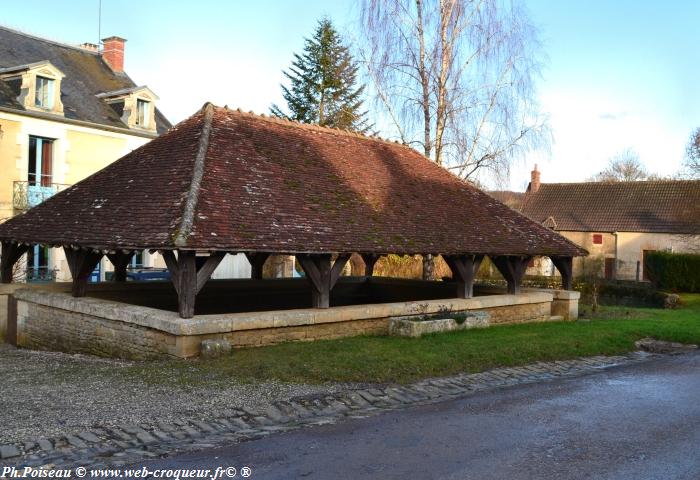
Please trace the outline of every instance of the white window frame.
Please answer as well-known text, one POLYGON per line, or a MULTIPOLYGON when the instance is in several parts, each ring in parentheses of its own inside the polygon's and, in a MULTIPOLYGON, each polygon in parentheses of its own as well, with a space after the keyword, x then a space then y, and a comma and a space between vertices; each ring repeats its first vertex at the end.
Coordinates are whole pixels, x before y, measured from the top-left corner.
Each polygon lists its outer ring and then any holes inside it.
POLYGON ((49 110, 53 110, 54 100, 55 79, 39 75, 36 75, 35 84, 35 97, 34 106, 49 110), (40 90, 40 84, 42 88, 40 90), (41 96, 39 95, 41 90, 41 96))
POLYGON ((135 124, 140 127, 147 128, 150 123, 150 101, 138 98, 136 100, 136 119, 135 124))

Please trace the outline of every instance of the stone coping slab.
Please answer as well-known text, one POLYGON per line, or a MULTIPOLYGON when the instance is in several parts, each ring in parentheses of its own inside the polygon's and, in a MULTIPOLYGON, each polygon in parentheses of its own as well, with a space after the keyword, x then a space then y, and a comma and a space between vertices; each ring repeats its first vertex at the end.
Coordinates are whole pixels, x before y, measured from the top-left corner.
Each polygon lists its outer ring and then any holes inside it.
POLYGON ((555 300, 579 300, 581 295, 580 291, 570 290, 563 290, 559 289, 555 290, 546 289, 530 288, 522 288, 521 291, 526 292, 549 292, 553 294, 555 300))
POLYGON ((552 302, 555 294, 551 291, 529 291, 514 295, 508 294, 483 296, 466 299, 447 299, 341 306, 324 309, 302 309, 206 315, 200 315, 190 319, 181 319, 177 313, 163 310, 88 297, 76 298, 67 293, 28 288, 15 290, 14 295, 17 300, 29 302, 154 329, 179 336, 215 334, 236 331, 329 323, 400 316, 432 314, 448 311, 477 310, 515 305, 552 302))
MULTIPOLYGON (((576 300, 580 299, 581 293, 575 290, 551 289, 530 287, 529 287, 521 287, 521 292, 525 293, 532 292, 544 292, 553 294, 554 300, 576 300)), ((476 283, 474 288, 478 288, 480 292, 489 292, 497 295, 500 292, 505 292, 505 288, 491 285, 480 285, 476 283)))

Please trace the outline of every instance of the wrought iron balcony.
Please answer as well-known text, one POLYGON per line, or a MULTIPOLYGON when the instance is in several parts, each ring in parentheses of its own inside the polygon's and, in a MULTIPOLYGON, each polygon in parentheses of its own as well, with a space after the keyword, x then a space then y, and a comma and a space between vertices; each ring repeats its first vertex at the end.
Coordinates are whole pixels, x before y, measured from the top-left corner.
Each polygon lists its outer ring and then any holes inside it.
POLYGON ((56 279, 57 271, 59 270, 46 267, 28 267, 26 273, 26 279, 25 279, 27 283, 43 283, 54 282, 56 279))
POLYGON ((46 183, 42 185, 31 184, 27 181, 15 181, 13 184, 13 207, 17 210, 26 210, 41 203, 60 191, 66 189, 69 185, 53 183, 46 183))

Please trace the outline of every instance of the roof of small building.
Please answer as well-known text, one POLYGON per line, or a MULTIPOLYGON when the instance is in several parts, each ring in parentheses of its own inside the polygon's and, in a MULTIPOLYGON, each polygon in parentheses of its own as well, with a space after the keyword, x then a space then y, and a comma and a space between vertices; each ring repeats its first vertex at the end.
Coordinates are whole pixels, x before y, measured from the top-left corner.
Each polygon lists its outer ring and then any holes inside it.
POLYGON ((609 182, 559 183, 542 183, 537 191, 527 193, 521 211, 534 220, 540 222, 548 221, 561 231, 610 232, 637 232, 687 234, 700 233, 700 180, 665 180, 659 181, 609 182))
MULTIPOLYGON (((66 75, 61 81, 61 98, 64 108, 64 119, 83 121, 114 128, 128 128, 121 119, 118 113, 102 99, 97 97, 97 94, 136 87, 135 83, 124 73, 116 73, 108 66, 97 52, 40 38, 5 27, 0 26, 0 69, 16 69, 48 61, 66 75)), ((21 111, 27 111, 17 100, 18 93, 0 79, 0 107, 21 111)), ((172 125, 157 108, 155 117, 158 134, 165 131, 172 125)))
POLYGON ((199 112, 154 140, 43 203, 0 225, 0 239, 14 241, 103 249, 179 249, 297 253, 395 253, 552 255, 581 256, 587 252, 553 231, 520 214, 442 168, 407 146, 340 130, 307 125, 206 105, 199 112))

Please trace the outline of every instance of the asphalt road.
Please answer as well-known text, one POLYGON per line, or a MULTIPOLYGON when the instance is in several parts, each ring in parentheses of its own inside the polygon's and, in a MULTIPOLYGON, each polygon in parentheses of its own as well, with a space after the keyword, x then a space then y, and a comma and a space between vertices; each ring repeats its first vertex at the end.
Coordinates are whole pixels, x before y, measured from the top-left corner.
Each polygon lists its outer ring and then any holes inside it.
POLYGON ((250 466, 253 479, 509 479, 700 479, 700 354, 662 358, 639 365, 617 368, 578 378, 501 389, 462 399, 388 413, 373 417, 307 429, 222 448, 182 455, 148 463, 148 468, 250 466))

